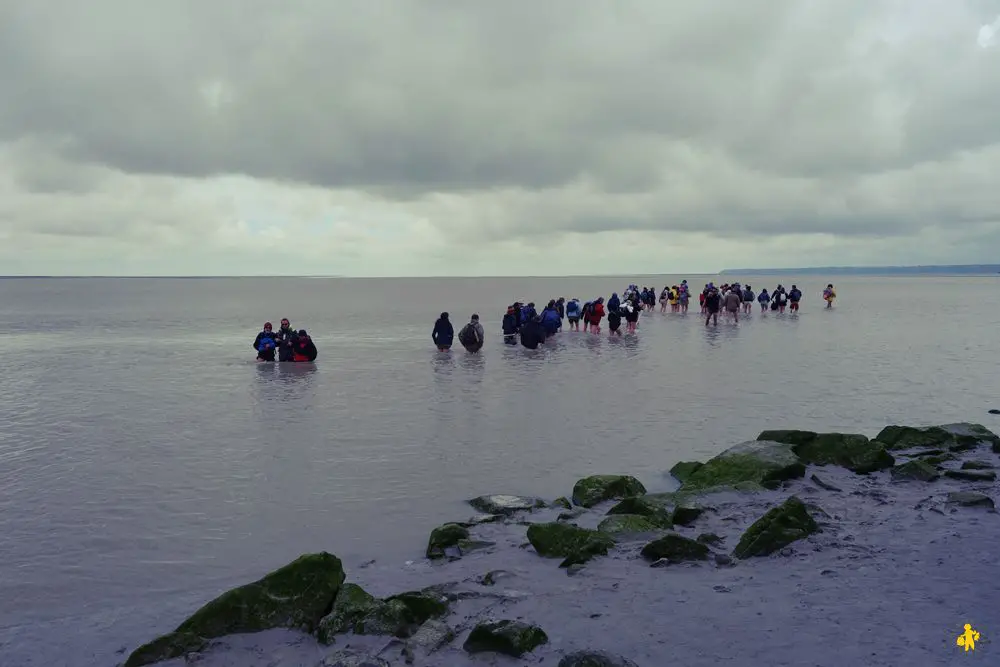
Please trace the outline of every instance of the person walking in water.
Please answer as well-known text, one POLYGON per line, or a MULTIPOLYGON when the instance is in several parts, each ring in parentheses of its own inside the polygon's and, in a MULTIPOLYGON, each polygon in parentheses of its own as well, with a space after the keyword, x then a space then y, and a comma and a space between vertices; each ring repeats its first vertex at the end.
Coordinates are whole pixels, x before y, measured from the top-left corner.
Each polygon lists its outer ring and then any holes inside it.
POLYGON ((738 316, 742 303, 741 290, 737 287, 732 287, 725 297, 725 304, 726 310, 731 317, 733 317, 735 322, 738 323, 738 316))
POLYGON ((721 305, 721 296, 719 292, 712 283, 709 283, 704 293, 705 297, 704 302, 704 308, 707 315, 705 325, 708 326, 710 321, 714 320, 716 327, 718 323, 718 315, 721 305))
POLYGON ((449 350, 453 343, 454 333, 453 325, 450 323, 448 312, 442 312, 439 318, 435 323, 432 333, 432 339, 439 351, 445 351, 449 350))
POLYGON ((766 288, 764 288, 760 293, 757 298, 762 313, 767 311, 771 298, 766 288))
POLYGON ((743 302, 743 312, 748 315, 751 313, 752 305, 755 299, 755 295, 752 290, 750 285, 746 285, 743 290, 742 298, 743 302))
POLYGON ((791 312, 798 312, 799 308, 799 303, 802 297, 802 293, 794 283, 788 294, 791 312))
POLYGON ((832 308, 833 302, 836 298, 836 293, 833 284, 829 284, 826 288, 823 293, 823 297, 826 302, 826 308, 832 308))
POLYGON ((508 306, 507 311, 502 320, 502 330, 504 338, 504 343, 510 345, 516 345, 516 335, 518 331, 516 312, 515 306, 508 306))
POLYGON ((591 331, 594 333, 601 333, 600 324, 605 314, 604 301, 604 297, 599 297, 592 305, 590 316, 591 331))
POLYGON ((581 308, 579 300, 574 298, 567 302, 565 311, 567 320, 569 323, 571 330, 579 331, 579 325, 581 313, 581 308))
POLYGON ((484 329, 480 323, 478 314, 473 314, 470 320, 459 333, 459 341, 468 352, 475 353, 481 349, 484 343, 485 337, 484 329))
POLYGON ((252 346, 258 353, 257 358, 258 361, 266 361, 271 362, 275 361, 275 353, 278 344, 276 340, 276 336, 273 331, 271 322, 265 322, 262 332, 258 333, 252 346))

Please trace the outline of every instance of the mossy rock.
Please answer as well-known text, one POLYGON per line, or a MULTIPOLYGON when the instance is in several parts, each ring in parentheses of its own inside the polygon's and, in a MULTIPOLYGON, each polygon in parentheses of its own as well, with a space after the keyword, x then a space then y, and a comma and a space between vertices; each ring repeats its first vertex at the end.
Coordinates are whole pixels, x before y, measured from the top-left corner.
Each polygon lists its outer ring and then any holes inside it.
POLYGON ((797 496, 792 496, 779 506, 771 509, 763 516, 752 524, 743 535, 733 552, 733 556, 741 559, 745 558, 765 556, 775 552, 786 546, 811 534, 819 531, 819 527, 809 513, 805 504, 797 496))
POLYGON ((489 514, 497 514, 510 516, 519 512, 545 508, 547 504, 545 500, 533 497, 494 494, 482 496, 469 500, 469 504, 478 511, 489 514))
POLYGON ((637 667, 636 663, 621 656, 604 651, 583 650, 566 655, 558 663, 557 667, 637 667))
POLYGON ((463 647, 465 651, 471 654, 488 652, 502 654, 517 658, 531 652, 538 647, 549 642, 546 634, 540 627, 512 620, 495 621, 480 623, 471 631, 463 647))
POLYGON ((364 618, 375 609, 380 602, 357 584, 347 583, 342 586, 334 602, 331 612, 320 621, 317 631, 317 637, 321 643, 328 644, 334 643, 334 635, 344 633, 358 631, 364 618))
POLYGON ((233 634, 253 633, 275 628, 298 629, 312 633, 332 606, 345 578, 342 563, 336 556, 325 552, 304 555, 259 580, 231 590, 209 602, 184 622, 173 632, 137 649, 128 658, 124 667, 139 667, 179 656, 203 646, 207 640, 233 634))
POLYGON ((446 597, 430 591, 414 591, 392 596, 380 601, 354 626, 355 634, 368 635, 391 636, 401 638, 408 638, 427 620, 445 615, 448 611, 448 602, 446 597))
POLYGON ((582 528, 572 525, 552 522, 532 525, 528 528, 527 538, 538 554, 547 558, 560 557, 565 559, 560 566, 565 567, 586 562, 595 556, 607 554, 608 550, 614 546, 614 540, 611 536, 601 532, 582 528))
POLYGON ((896 466, 891 469, 891 476, 894 481, 918 481, 929 482, 937 480, 940 476, 938 469, 922 460, 912 460, 896 466))
POLYGON ((713 458, 691 474, 678 492, 682 496, 700 492, 729 489, 752 490, 766 488, 776 488, 782 481, 803 477, 806 468, 792 450, 791 445, 769 441, 750 441, 732 447, 713 458))
POLYGON ((995 509, 994 501, 988 496, 984 494, 975 492, 962 491, 958 492, 949 493, 946 499, 948 503, 966 507, 981 507, 989 509, 995 509))
POLYGON ((815 436, 811 441, 793 445, 792 450, 804 463, 818 465, 839 465, 861 475, 892 467, 896 461, 880 443, 871 441, 863 434, 822 433, 815 436))
POLYGON ((669 503, 656 497, 646 496, 636 496, 624 499, 609 509, 606 515, 637 515, 645 517, 659 528, 669 529, 673 525, 671 508, 674 503, 669 503))
POLYGON ((995 466, 990 462, 978 460, 972 460, 966 461, 961 465, 961 470, 992 470, 995 466))
POLYGON ((460 541, 468 539, 470 535, 467 528, 457 523, 447 523, 433 530, 430 535, 426 552, 426 556, 431 559, 437 559, 444 558, 448 549, 452 547, 456 547, 460 541))
POLYGON ((641 552, 642 557, 653 562, 665 560, 671 563, 679 563, 685 561, 694 561, 707 560, 710 552, 707 545, 675 533, 670 533, 645 545, 641 552))
POLYGON ((707 545, 713 545, 720 544, 724 539, 716 534, 712 533, 702 533, 697 537, 697 541, 707 545))
POLYGON ((559 497, 552 503, 551 507, 556 508, 562 508, 568 510, 573 510, 572 504, 568 498, 564 497, 559 497))
POLYGON ((682 483, 686 481, 690 476, 692 474, 704 465, 702 462, 694 461, 682 461, 675 464, 669 471, 673 477, 682 483))
POLYGON ((384 659, 377 656, 348 650, 341 650, 326 656, 314 667, 391 667, 390 663, 384 659))
POLYGON ((792 430, 766 430, 760 433, 756 439, 759 441, 766 441, 777 442, 790 445, 803 445, 808 444, 815 440, 819 434, 815 432, 802 430, 792 430))
POLYGON ((688 526, 694 523, 706 511, 705 508, 679 505, 674 510, 672 514, 672 524, 683 526, 688 526))
POLYGON ((572 497, 573 503, 582 507, 590 508, 604 501, 644 495, 647 489, 634 477, 623 475, 595 475, 581 479, 574 485, 572 497))
POLYGON ((982 425, 971 423, 954 423, 937 426, 915 427, 894 425, 886 427, 875 437, 879 441, 885 443, 887 449, 909 449, 918 447, 933 448, 946 448, 952 451, 963 451, 974 448, 983 443, 991 443, 995 452, 1000 448, 1000 437, 982 425))
POLYGON ((602 520, 598 526, 598 531, 611 534, 630 533, 643 533, 652 532, 661 529, 661 526, 656 523, 649 518, 641 515, 619 514, 613 514, 602 520))

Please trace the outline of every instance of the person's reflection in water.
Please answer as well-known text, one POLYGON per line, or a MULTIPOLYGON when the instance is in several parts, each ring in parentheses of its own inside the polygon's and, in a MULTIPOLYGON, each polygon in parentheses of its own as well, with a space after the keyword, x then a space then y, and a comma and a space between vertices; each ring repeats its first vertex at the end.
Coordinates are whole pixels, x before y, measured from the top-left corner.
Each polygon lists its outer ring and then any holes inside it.
POLYGON ((486 359, 484 355, 466 355, 460 358, 460 363, 463 370, 463 382, 470 383, 481 384, 485 373, 486 363, 486 359))

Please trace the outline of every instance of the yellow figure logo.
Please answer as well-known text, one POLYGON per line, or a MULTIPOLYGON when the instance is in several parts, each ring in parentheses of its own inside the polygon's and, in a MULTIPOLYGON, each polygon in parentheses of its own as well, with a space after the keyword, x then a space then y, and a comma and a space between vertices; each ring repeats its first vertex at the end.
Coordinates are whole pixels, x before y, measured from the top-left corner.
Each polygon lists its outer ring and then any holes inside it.
POLYGON ((963 633, 957 637, 956 642, 957 646, 963 647, 966 652, 970 650, 975 650, 975 642, 980 640, 980 632, 973 630, 970 624, 965 624, 963 633))

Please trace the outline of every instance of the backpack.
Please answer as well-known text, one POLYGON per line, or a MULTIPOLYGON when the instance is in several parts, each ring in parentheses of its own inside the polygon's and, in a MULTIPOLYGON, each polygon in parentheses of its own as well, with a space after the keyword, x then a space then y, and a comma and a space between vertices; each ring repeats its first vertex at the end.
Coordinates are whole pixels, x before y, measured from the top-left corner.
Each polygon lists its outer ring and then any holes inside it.
POLYGON ((579 302, 574 300, 567 303, 565 312, 567 316, 571 317, 575 317, 579 315, 580 311, 580 306, 579 302))
POLYGON ((463 327, 458 336, 460 343, 464 346, 469 346, 479 344, 474 330, 470 322, 463 327))
POLYGON ((584 304, 582 312, 585 317, 588 317, 593 311, 593 303, 589 302, 584 304))
POLYGON ((276 346, 275 342, 273 338, 268 336, 264 336, 266 337, 261 338, 258 349, 258 351, 262 353, 267 352, 274 350, 276 346))

